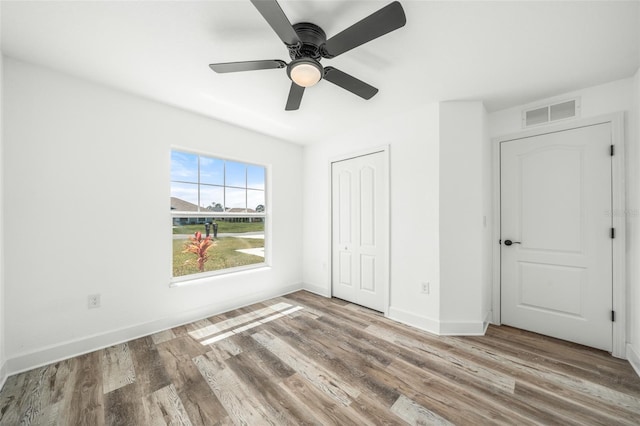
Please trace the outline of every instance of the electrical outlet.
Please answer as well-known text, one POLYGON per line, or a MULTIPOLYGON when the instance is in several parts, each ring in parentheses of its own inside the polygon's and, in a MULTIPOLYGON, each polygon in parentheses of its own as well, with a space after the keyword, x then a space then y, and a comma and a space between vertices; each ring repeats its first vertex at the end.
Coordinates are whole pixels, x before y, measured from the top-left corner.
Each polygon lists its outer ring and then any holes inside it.
POLYGON ((425 294, 429 294, 430 290, 430 286, 429 282, 422 282, 421 285, 421 293, 425 294))
POLYGON ((100 294, 94 294, 88 296, 88 308, 91 309, 99 308, 100 306, 100 294))

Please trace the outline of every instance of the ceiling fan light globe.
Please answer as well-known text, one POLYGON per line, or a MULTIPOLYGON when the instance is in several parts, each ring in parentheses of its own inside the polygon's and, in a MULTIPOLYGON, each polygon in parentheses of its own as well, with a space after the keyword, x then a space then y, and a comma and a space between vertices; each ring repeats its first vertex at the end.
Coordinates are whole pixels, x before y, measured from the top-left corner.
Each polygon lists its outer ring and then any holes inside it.
POLYGON ((322 66, 314 60, 301 60, 299 61, 294 61, 289 68, 289 76, 294 83, 302 87, 309 87, 314 85, 320 81, 322 77, 322 66))

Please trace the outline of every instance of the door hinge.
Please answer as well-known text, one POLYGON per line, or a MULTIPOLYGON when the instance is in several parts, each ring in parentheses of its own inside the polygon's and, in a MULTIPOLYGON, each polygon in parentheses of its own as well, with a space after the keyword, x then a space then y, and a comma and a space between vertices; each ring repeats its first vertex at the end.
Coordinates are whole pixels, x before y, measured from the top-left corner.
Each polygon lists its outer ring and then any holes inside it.
POLYGON ((614 156, 615 152, 615 148, 613 144, 611 145, 610 146, 610 155, 613 156, 614 156))
POLYGON ((613 240, 615 237, 615 228, 612 227, 610 231, 610 236, 613 240))
POLYGON ((615 312, 613 309, 611 312, 611 321, 614 322, 615 322, 615 312))

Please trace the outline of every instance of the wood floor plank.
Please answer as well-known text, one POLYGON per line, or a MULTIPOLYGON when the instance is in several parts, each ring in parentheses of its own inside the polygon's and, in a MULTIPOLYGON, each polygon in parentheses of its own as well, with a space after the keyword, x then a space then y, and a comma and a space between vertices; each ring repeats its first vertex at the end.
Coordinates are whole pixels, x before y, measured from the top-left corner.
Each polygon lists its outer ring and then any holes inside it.
POLYGON ((358 387, 361 391, 369 394, 372 398, 382 402, 383 406, 389 408, 399 396, 396 390, 379 381, 375 377, 364 373, 362 367, 380 368, 388 364, 380 364, 371 361, 383 358, 384 354, 375 352, 370 348, 355 350, 351 347, 344 348, 339 339, 328 338, 321 326, 313 329, 308 327, 309 318, 298 318, 286 322, 286 325, 272 324, 271 330, 293 348, 309 357, 325 368, 334 372, 342 379, 358 387))
POLYGON ((472 380, 481 380, 484 386, 491 386, 508 393, 514 393, 515 387, 515 379, 508 375, 499 373, 492 369, 489 369, 472 361, 464 359, 450 352, 440 350, 426 343, 412 339, 407 338, 397 334, 390 330, 375 325, 371 325, 364 330, 388 342, 413 351, 417 354, 424 360, 430 361, 429 364, 432 369, 440 369, 455 368, 464 373, 472 380))
POLYGON ((346 312, 345 307, 335 303, 324 303, 318 300, 317 296, 299 292, 287 296, 303 306, 318 310, 322 310, 325 314, 318 319, 321 319, 328 315, 333 317, 353 327, 364 328, 370 324, 370 319, 364 314, 350 310, 346 312))
POLYGON ((0 424, 17 424, 26 425, 51 424, 51 416, 57 414, 51 412, 57 410, 57 406, 51 404, 52 399, 53 385, 52 380, 57 369, 55 365, 50 365, 32 370, 26 374, 21 380, 7 382, 8 391, 13 395, 7 399, 8 405, 2 407, 2 417, 0 417, 0 424))
POLYGON ((191 424, 196 426, 249 425, 399 425, 403 424, 510 425, 640 425, 640 379, 628 363, 601 351, 508 327, 489 326, 485 336, 437 336, 391 321, 380 313, 342 300, 324 298, 304 291, 299 291, 73 358, 9 377, 0 394, 0 425, 140 425, 191 424))
POLYGON ((453 424, 414 401, 402 395, 401 395, 391 408, 391 411, 408 423, 412 425, 427 425, 448 426, 453 424))
POLYGON ((131 341, 128 343, 135 373, 136 373, 136 381, 143 396, 148 395, 171 384, 171 381, 167 373, 164 365, 152 338, 148 336, 131 341))
POLYGON ((229 358, 236 355, 242 353, 244 349, 240 345, 236 344, 236 335, 234 335, 209 345, 209 351, 215 351, 219 352, 221 357, 225 358, 229 358))
POLYGON ((143 399, 142 393, 137 383, 133 383, 121 387, 104 395, 105 407, 105 424, 109 426, 131 426, 149 424, 149 419, 148 412, 142 403, 143 399))
POLYGON ((175 354, 183 354, 189 357, 190 359, 204 354, 210 350, 208 345, 202 345, 186 334, 182 336, 179 336, 174 339, 156 345, 158 349, 160 348, 164 348, 175 354))
POLYGON ((226 315, 221 315, 194 323, 194 329, 188 333, 195 339, 200 340, 204 340, 217 334, 227 331, 233 331, 241 327, 251 323, 255 323, 259 320, 270 316, 293 306, 288 303, 280 302, 270 306, 266 306, 262 304, 252 306, 239 309, 233 312, 243 312, 237 315, 229 317, 226 315))
POLYGON ((344 324, 340 325, 336 322, 326 321, 326 317, 319 321, 315 321, 305 316, 305 318, 298 318, 296 322, 291 322, 284 324, 298 331, 298 335, 303 335, 316 336, 321 341, 325 342, 330 345, 336 346, 346 352, 357 355, 356 360, 365 360, 369 362, 374 362, 381 367, 387 366, 394 358, 394 349, 384 341, 366 333, 362 333, 359 328, 354 328, 344 324))
POLYGON ((491 356, 494 360, 506 363, 527 377, 528 382, 557 385, 557 388, 548 385, 547 388, 560 396, 566 394, 585 402, 585 406, 594 406, 606 410, 607 408, 640 417, 640 398, 634 395, 627 394, 618 390, 582 379, 547 367, 541 364, 514 355, 508 348, 501 351, 498 360, 493 356, 494 348, 490 347, 472 337, 467 338, 485 350, 475 348, 477 356, 491 356))
POLYGON ((282 381, 281 385, 288 395, 290 399, 299 401, 304 404, 317 420, 314 424, 329 425, 342 425, 349 426, 370 425, 377 424, 360 415, 354 410, 350 406, 346 407, 312 384, 302 376, 297 373, 292 376, 282 381))
POLYGON ((522 349, 516 353, 518 357, 540 363, 551 369, 606 386, 613 384, 628 393, 640 398, 640 383, 634 379, 634 371, 628 362, 612 357, 607 353, 575 344, 547 337, 541 340, 536 341, 537 335, 508 327, 490 327, 485 340, 490 341, 495 345, 501 345, 507 338, 512 342, 518 342, 518 347, 522 349))
POLYGON ((144 400, 144 405, 149 416, 148 424, 154 425, 159 424, 189 426, 193 425, 174 386, 169 385, 158 390, 147 396, 144 400))
POLYGON ((276 424, 269 419, 268 410, 256 403, 249 390, 244 385, 240 383, 236 375, 222 363, 214 361, 203 355, 194 358, 194 362, 214 393, 225 409, 234 423, 247 425, 258 424, 276 424))
POLYGON ((387 367, 387 371, 395 377, 401 379, 410 386, 401 393, 444 418, 451 419, 454 423, 465 424, 480 424, 489 420, 493 423, 507 425, 511 424, 532 425, 539 423, 535 420, 529 419, 509 406, 500 407, 482 394, 475 392, 466 386, 462 386, 454 381, 448 382, 435 372, 424 369, 402 360, 396 360, 387 367))
POLYGON ((33 388, 25 400, 25 403, 22 407, 24 414, 20 422, 21 425, 35 425, 54 424, 57 419, 59 405, 53 403, 55 378, 58 370, 57 364, 53 364, 34 370, 34 375, 33 388))
POLYGON ((178 394, 193 425, 205 426, 219 424, 226 424, 231 421, 226 411, 212 391, 192 360, 191 354, 183 352, 180 345, 168 342, 164 342, 158 346, 158 351, 168 375, 178 394))
MULTIPOLYGON (((464 371, 466 380, 456 379, 456 383, 467 383, 470 388, 475 389, 479 392, 483 391, 494 400, 501 401, 508 404, 513 409, 517 408, 521 414, 525 414, 531 418, 543 421, 548 417, 548 412, 542 407, 533 408, 529 398, 522 398, 514 393, 516 382, 514 377, 501 371, 493 366, 477 362, 473 359, 457 353, 451 350, 444 350, 432 344, 403 335, 394 333, 390 330, 381 329, 374 324, 366 330, 404 347, 417 350, 416 354, 421 355, 419 359, 427 359, 431 357, 423 357, 424 353, 433 353, 447 361, 439 368, 430 367, 431 371, 445 372, 451 369, 460 370, 449 374, 456 374, 464 371), (499 383, 491 388, 485 386, 491 384, 494 379, 499 383), (507 386, 500 386, 506 380, 507 386)), ((566 424, 573 423, 566 418, 566 424)), ((580 408, 574 405, 573 409, 580 408)))
POLYGON ((279 381, 295 374, 295 371, 283 361, 251 337, 251 335, 246 334, 244 335, 237 335, 228 340, 233 341, 235 346, 243 349, 235 356, 240 356, 241 359, 245 360, 252 365, 268 373, 269 376, 279 381))
POLYGON ((578 403, 565 400, 547 392, 534 385, 524 382, 518 382, 516 386, 516 395, 521 397, 533 408, 541 412, 546 413, 547 418, 564 425, 602 425, 602 426, 614 424, 623 425, 637 425, 637 421, 630 422, 626 419, 618 417, 614 419, 605 413, 584 406, 578 403), (548 407, 554 407, 551 412, 548 407))
POLYGON ((105 424, 102 364, 103 357, 101 351, 98 351, 76 357, 74 380, 73 388, 70 400, 62 417, 63 424, 74 425, 100 426, 105 424))
POLYGON ((297 404, 293 401, 288 399, 286 394, 279 386, 279 381, 275 380, 268 372, 263 370, 251 362, 251 357, 246 353, 244 353, 226 360, 227 365, 232 369, 236 377, 244 383, 248 388, 253 390, 254 399, 258 400, 268 413, 270 419, 279 425, 289 425, 310 424, 312 420, 301 404, 297 404))
POLYGON ((338 402, 346 406, 351 403, 351 398, 355 398, 360 394, 359 390, 344 381, 336 375, 317 364, 307 357, 293 349, 283 341, 267 331, 262 331, 252 335, 253 338, 319 389, 338 402))
POLYGON ((177 337, 173 330, 172 329, 168 329, 151 335, 154 344, 164 343, 163 342, 171 340, 177 337))
POLYGON ((104 393, 107 393, 132 383, 136 381, 136 376, 128 343, 124 343, 103 349, 102 366, 103 366, 102 375, 103 379, 104 393))

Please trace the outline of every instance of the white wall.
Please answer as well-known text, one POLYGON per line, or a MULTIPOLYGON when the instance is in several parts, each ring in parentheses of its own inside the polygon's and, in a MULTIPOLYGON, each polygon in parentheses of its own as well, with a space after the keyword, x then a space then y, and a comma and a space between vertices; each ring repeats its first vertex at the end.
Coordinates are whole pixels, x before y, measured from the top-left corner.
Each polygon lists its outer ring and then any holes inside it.
MULTIPOLYGON (((3 222, 4 203, 3 199, 4 189, 3 171, 0 169, 0 391, 6 379, 5 332, 5 324, 4 281, 4 239, 3 222)), ((3 119, 3 56, 1 48, 1 34, 0 37, 0 165, 3 165, 3 136, 4 132, 3 119)), ((0 1, 0 22, 2 5, 0 1)))
POLYGON ((482 334, 490 307, 492 281, 489 272, 491 268, 490 224, 491 220, 491 190, 488 172, 490 168, 490 144, 486 132, 486 113, 482 102, 442 102, 440 106, 439 126, 440 136, 440 288, 440 334, 482 334))
POLYGON ((390 317, 430 330, 439 319, 439 210, 438 206, 439 174, 438 104, 431 104, 414 111, 405 112, 376 123, 365 123, 357 132, 337 135, 331 140, 323 143, 305 147, 304 155, 303 238, 303 267, 305 288, 326 295, 330 294, 330 162, 338 157, 385 145, 390 145, 390 187, 391 209, 390 243, 391 247, 390 262, 390 317), (420 294, 420 284, 425 281, 430 282, 431 294, 420 294))
POLYGON ((6 352, 12 372, 121 341, 300 288, 301 280, 302 186, 301 147, 31 65, 5 57, 4 98, 5 248, 5 277, 7 312, 6 352), (169 209, 169 182, 170 146, 174 144, 218 156, 270 165, 271 174, 272 267, 204 280, 194 285, 170 288, 171 240, 169 209), (102 308, 87 310, 87 295, 100 292, 102 308))
POLYGON ((581 97, 581 118, 595 117, 608 113, 631 110, 632 102, 632 92, 633 78, 628 78, 611 82, 604 84, 543 99, 532 103, 494 112, 489 115, 489 133, 492 138, 523 131, 521 119, 521 110, 533 107, 572 98, 577 96, 581 97))
POLYGON ((633 79, 632 93, 633 97, 633 107, 630 114, 630 132, 626 147, 627 161, 626 165, 627 175, 627 213, 626 217, 627 237, 627 279, 629 283, 628 312, 628 326, 629 332, 627 338, 629 344, 627 348, 627 356, 640 376, 640 247, 640 108, 640 68, 633 79))

